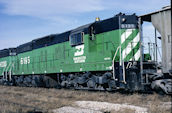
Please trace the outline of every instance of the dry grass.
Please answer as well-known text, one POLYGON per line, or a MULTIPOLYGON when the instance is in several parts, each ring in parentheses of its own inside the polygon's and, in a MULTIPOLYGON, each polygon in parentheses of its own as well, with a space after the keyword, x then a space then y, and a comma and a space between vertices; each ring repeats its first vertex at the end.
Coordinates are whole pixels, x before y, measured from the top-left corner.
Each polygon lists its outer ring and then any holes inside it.
POLYGON ((124 109, 126 110, 116 111, 110 111, 110 113, 135 113, 135 111, 130 109, 124 109))
MULTIPOLYGON (((88 101, 99 101, 104 102, 119 103, 125 103, 148 108, 149 112, 154 113, 171 113, 171 107, 167 107, 163 106, 164 101, 165 102, 170 102, 172 97, 168 96, 163 96, 156 94, 135 94, 129 95, 131 94, 110 93, 106 92, 96 92, 80 91, 68 90, 60 89, 62 90, 56 89, 35 88, 16 87, 0 86, 0 113, 20 112, 37 111, 45 112, 49 112, 53 109, 56 109, 65 106, 73 106, 72 102, 77 101, 83 101, 81 100, 88 101)), ((126 110, 122 113, 131 113, 134 111, 128 110, 126 110)), ((112 110, 110 113, 114 113, 112 110)))

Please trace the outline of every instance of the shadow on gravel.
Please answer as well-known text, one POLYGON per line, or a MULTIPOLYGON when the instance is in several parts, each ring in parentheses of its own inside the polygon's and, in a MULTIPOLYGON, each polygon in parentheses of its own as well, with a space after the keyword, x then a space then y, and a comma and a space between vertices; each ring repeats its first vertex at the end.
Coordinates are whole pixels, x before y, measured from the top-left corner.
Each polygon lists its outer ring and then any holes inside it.
POLYGON ((35 111, 29 111, 26 113, 44 113, 41 111, 37 111, 33 110, 35 111))

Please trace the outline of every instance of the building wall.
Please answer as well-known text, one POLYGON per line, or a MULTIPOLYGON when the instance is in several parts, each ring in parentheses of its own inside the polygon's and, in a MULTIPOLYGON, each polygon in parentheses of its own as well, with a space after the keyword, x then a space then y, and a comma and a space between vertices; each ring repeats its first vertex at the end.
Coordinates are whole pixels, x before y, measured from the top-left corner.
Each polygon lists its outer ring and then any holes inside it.
POLYGON ((171 29, 171 10, 165 10, 167 11, 163 11, 152 15, 151 18, 152 23, 157 30, 158 30, 161 35, 162 49, 162 58, 163 72, 166 73, 170 70, 172 70, 172 44, 171 29))

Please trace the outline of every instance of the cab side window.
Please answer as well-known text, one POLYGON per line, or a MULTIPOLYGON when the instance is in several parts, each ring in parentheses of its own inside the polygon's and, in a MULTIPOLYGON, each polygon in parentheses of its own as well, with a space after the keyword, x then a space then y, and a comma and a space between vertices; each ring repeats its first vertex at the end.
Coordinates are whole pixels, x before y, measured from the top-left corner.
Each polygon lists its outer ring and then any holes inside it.
POLYGON ((70 45, 72 46, 74 46, 78 45, 83 44, 83 40, 84 34, 83 32, 79 33, 73 34, 70 36, 70 45))

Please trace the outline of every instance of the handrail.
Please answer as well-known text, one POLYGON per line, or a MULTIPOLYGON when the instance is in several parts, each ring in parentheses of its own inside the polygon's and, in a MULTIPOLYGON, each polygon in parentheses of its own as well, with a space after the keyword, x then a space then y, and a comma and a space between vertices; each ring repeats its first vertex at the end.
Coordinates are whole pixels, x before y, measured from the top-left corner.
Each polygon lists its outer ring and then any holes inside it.
MULTIPOLYGON (((121 51, 121 46, 118 46, 117 50, 116 51, 112 61, 113 73, 113 78, 116 82, 115 71, 114 63, 118 50, 119 52, 119 48, 121 51)), ((121 58, 120 59, 121 61, 121 58)))
POLYGON ((3 78, 4 80, 4 73, 6 69, 6 68, 5 66, 2 72, 3 78))
POLYGON ((11 78, 12 72, 12 68, 14 68, 14 63, 11 63, 10 72, 9 77, 9 81, 11 81, 12 77, 11 78))
POLYGON ((126 78, 125 71, 125 67, 124 60, 122 60, 123 66, 123 81, 125 85, 126 83, 126 78))
POLYGON ((114 62, 117 55, 117 53, 120 49, 120 65, 123 65, 123 81, 126 85, 125 74, 125 67, 123 59, 121 63, 121 57, 122 59, 121 54, 121 46, 118 46, 118 47, 113 58, 112 65, 113 63, 113 79, 116 81, 117 80, 115 76, 115 71, 114 62))
POLYGON ((6 70, 7 71, 8 70, 11 64, 11 61, 6 70))
POLYGON ((7 79, 7 71, 9 68, 11 64, 11 61, 10 63, 6 69, 5 71, 6 81, 7 79))

